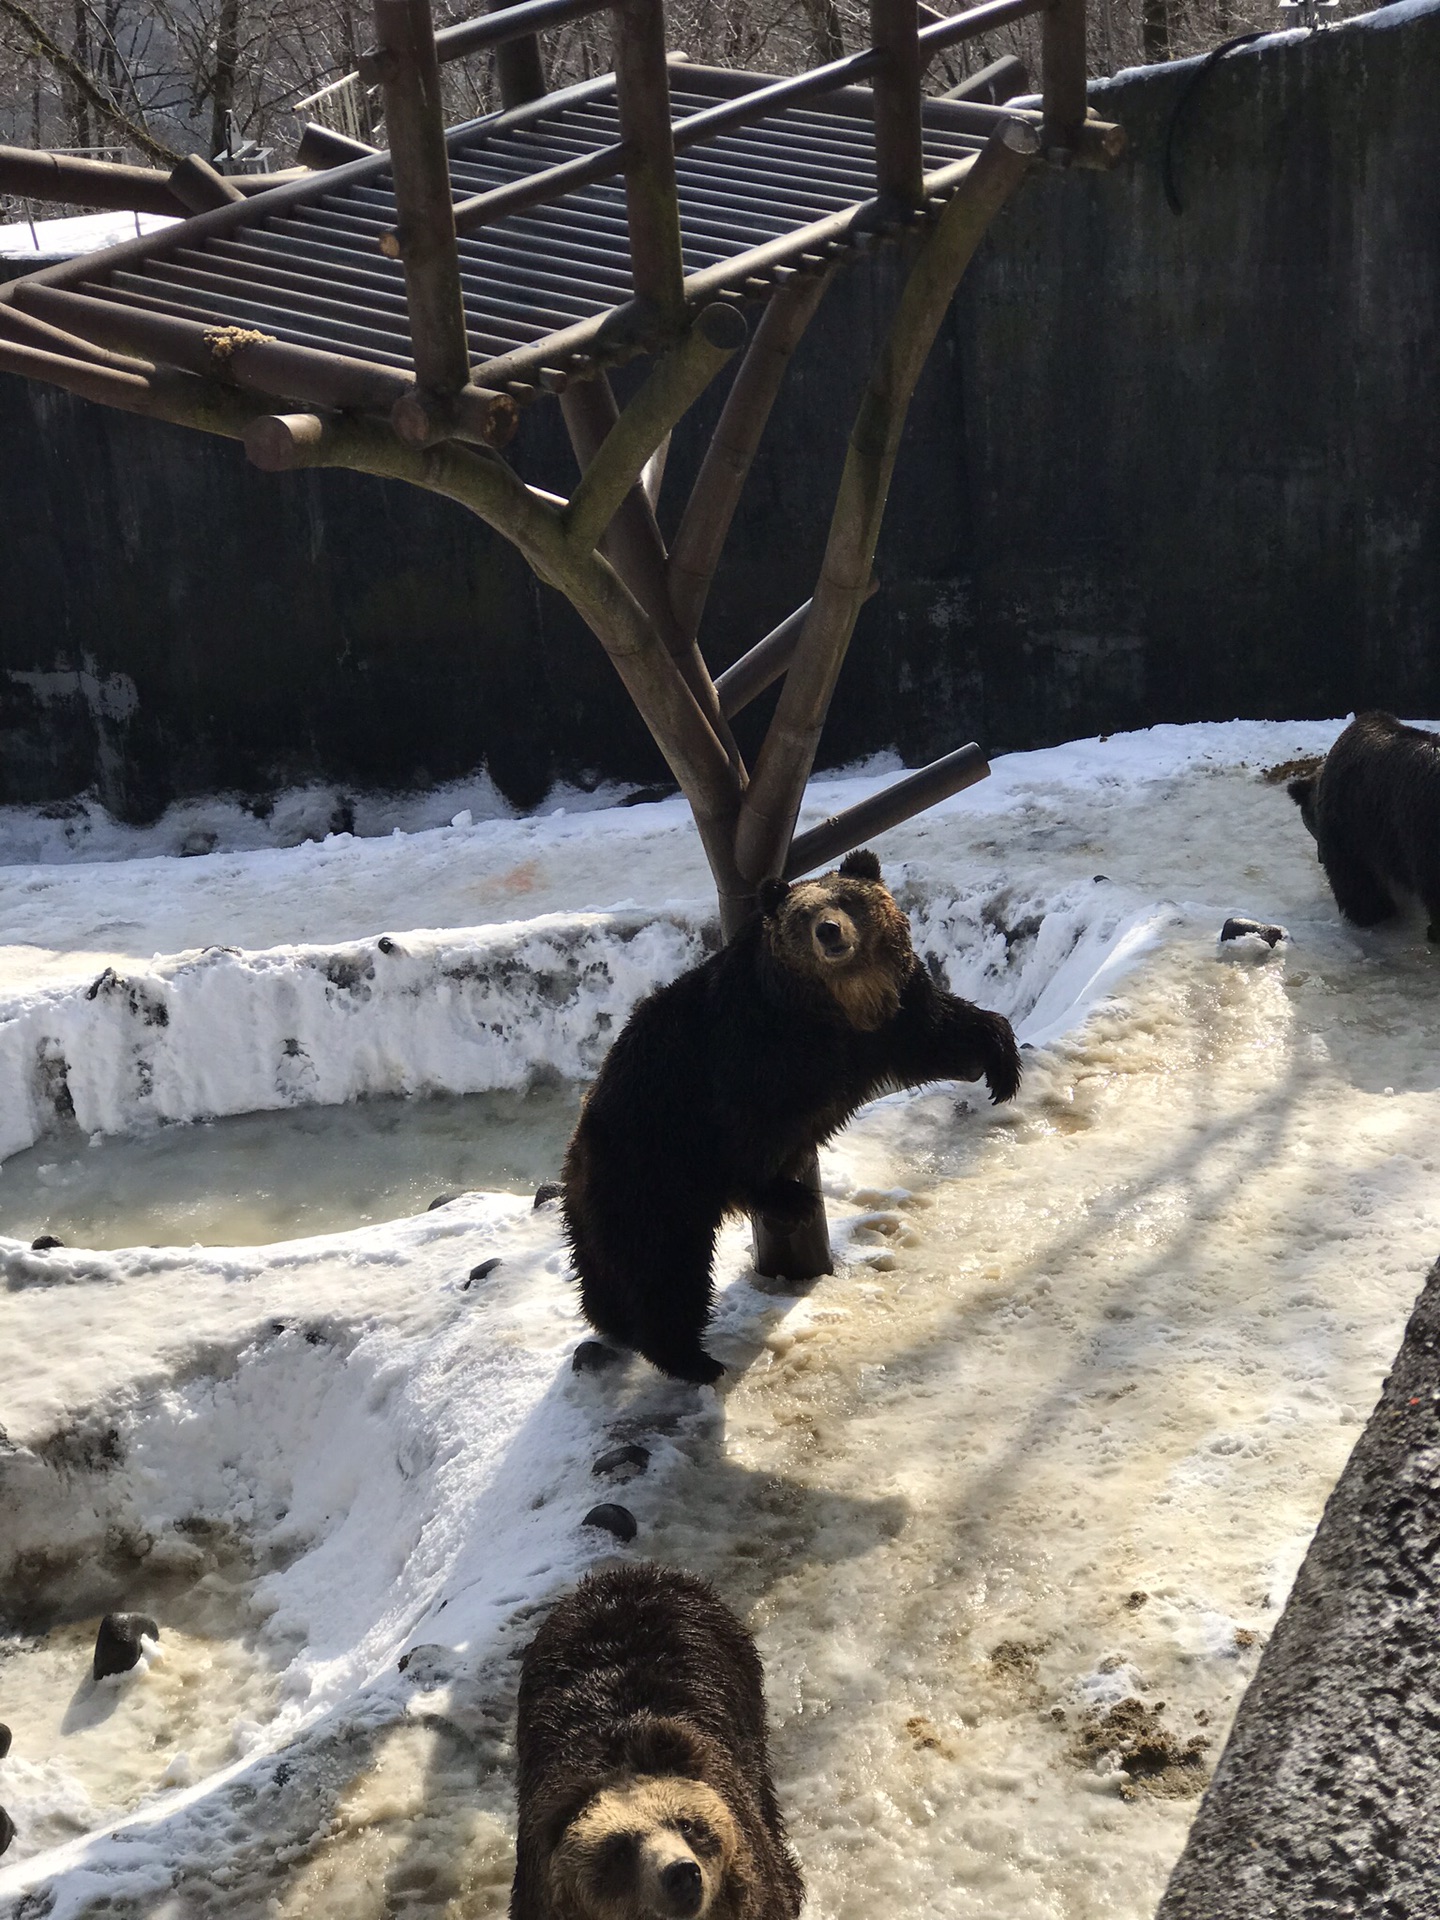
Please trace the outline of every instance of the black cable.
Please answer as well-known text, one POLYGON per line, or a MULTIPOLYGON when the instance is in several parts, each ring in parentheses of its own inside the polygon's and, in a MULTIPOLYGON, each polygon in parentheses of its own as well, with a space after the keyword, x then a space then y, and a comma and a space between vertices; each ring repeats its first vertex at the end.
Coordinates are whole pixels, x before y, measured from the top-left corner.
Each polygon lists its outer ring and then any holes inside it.
POLYGON ((1181 215, 1184 210, 1175 181, 1174 160, 1174 140, 1182 113, 1202 79, 1225 54, 1236 48, 1267 36, 1273 29, 1250 31, 1228 40, 1210 51, 1196 68, 1191 71, 1177 95, 1168 120, 1162 155, 1162 182, 1167 203, 1174 215, 1181 215))

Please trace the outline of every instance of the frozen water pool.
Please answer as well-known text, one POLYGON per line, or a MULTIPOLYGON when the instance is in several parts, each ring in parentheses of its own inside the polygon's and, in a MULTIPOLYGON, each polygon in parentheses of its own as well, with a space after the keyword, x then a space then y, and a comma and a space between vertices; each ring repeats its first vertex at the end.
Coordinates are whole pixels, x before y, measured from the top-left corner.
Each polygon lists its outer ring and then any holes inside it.
POLYGON ((54 1135, 0 1164, 0 1233, 25 1241, 50 1233, 69 1244, 100 1250, 140 1245, 253 1245, 351 1228, 423 1211, 439 1197, 480 1189, 525 1195, 557 1176, 579 1103, 572 1088, 557 1087, 518 1092, 364 1100, 340 1106, 287 1109, 153 1129, 137 1136, 54 1135))
MULTIPOLYGON (((840 1269, 801 1299, 755 1285, 740 1227, 724 1237, 715 1348, 732 1369, 719 1395, 673 1388, 639 1365, 579 1378, 567 1366, 579 1334, 556 1217, 519 1194, 473 1192, 434 1213, 271 1247, 0 1250, 6 1280, 0 1593, 34 1583, 75 1623, 163 1574, 180 1666, 213 1541, 235 1543, 224 1640, 239 1649, 177 1775, 153 1737, 163 1663, 138 1678, 106 1724, 134 1727, 129 1794, 96 1795, 88 1829, 57 1848, 49 1819, 77 1790, 52 1774, 0 1875, 0 1913, 70 1915, 502 1916, 511 1862, 515 1659, 542 1607, 614 1544, 580 1524, 597 1498, 633 1509, 640 1552, 708 1572, 755 1629, 768 1671, 779 1785, 810 1886, 808 1920, 902 1912, 948 1920, 1147 1920, 1321 1507, 1372 1401, 1439 1237, 1440 969, 1413 924, 1362 936, 1341 928, 1291 804, 1255 767, 1324 745, 1324 728, 1196 729, 1001 763, 991 786, 881 844, 918 931, 964 991, 1014 1011, 1034 1041, 1021 1101, 992 1111, 958 1088, 877 1103, 823 1161, 840 1269), (1234 911, 1287 923, 1289 946, 1217 948, 1215 930, 1234 911), (648 1470, 620 1486, 593 1475, 595 1458, 623 1437, 648 1449, 648 1470)), ((590 884, 673 904, 691 855, 660 807, 584 827, 590 884)), ((570 822, 527 855, 539 905, 581 858, 570 822)), ((0 1769, 0 1805, 43 1759, 18 1743, 0 1769)), ((353 1036, 370 1013, 343 1005, 333 1016, 353 1036)), ((205 891, 202 859, 175 883, 205 891)))

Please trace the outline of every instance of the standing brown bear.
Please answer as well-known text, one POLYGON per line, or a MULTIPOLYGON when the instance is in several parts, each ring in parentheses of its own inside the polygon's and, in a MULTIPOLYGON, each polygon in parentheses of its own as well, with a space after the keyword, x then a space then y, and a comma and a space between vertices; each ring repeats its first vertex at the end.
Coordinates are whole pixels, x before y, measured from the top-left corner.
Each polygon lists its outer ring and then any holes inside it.
POLYGON ((674 1570, 641 1563, 590 1576, 554 1610, 525 1655, 519 1692, 517 1857, 510 1920, 796 1920, 804 1896, 799 1870, 787 1847, 769 1771, 761 1665, 750 1637, 705 1582, 674 1570))
POLYGON ((582 1110, 564 1167, 564 1212, 586 1318, 595 1329, 678 1379, 709 1384, 725 1370, 700 1344, 712 1305, 711 1267, 716 1229, 730 1211, 759 1212, 779 1228, 802 1220, 812 1201, 790 1170, 879 1093, 939 1079, 985 1080, 996 1103, 1015 1096, 1022 1071, 1009 1021, 937 988, 912 948, 908 921, 885 886, 873 852, 848 854, 837 871, 801 883, 766 882, 760 912, 727 947, 640 1003, 617 1039, 582 1110))
POLYGON ((1429 940, 1440 941, 1440 735, 1406 725, 1388 713, 1374 710, 1357 716, 1336 739, 1318 774, 1292 780, 1287 789, 1300 808, 1303 822, 1317 841, 1318 854, 1342 914, 1358 926, 1369 927, 1396 915, 1399 895, 1418 895, 1429 916, 1429 940))

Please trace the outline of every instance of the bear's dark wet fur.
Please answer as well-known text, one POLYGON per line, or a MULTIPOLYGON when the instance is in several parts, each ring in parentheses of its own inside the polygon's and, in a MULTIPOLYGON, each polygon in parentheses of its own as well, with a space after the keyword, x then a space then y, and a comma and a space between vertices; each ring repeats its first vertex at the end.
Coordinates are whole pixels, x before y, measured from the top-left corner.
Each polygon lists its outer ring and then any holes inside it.
POLYGON ((525 1654, 519 1691, 517 1860, 510 1910, 512 1920, 620 1920, 658 1912, 710 1920, 796 1920, 804 1896, 800 1872, 787 1846, 769 1769, 761 1663, 748 1633, 705 1581, 675 1570, 639 1563, 590 1576, 557 1605, 525 1654))
POLYGON ((907 919, 885 886, 874 854, 861 850, 815 881, 765 883, 759 912, 730 945, 640 1003, 616 1041, 581 1112, 564 1167, 564 1211, 586 1317, 597 1332, 636 1350, 672 1377, 706 1384, 725 1371, 700 1345, 712 1302, 711 1265, 716 1228, 730 1211, 759 1212, 779 1229, 803 1219, 812 1201, 793 1173, 808 1152, 837 1133, 861 1106, 884 1091, 939 1079, 986 1080, 994 1101, 1010 1100, 1018 1089, 1022 1067, 1010 1023, 940 989, 913 951, 907 919))
POLYGON ((1440 941, 1440 735, 1406 725, 1388 713, 1374 710, 1357 716, 1338 737, 1317 774, 1290 781, 1287 789, 1317 843, 1319 856, 1342 914, 1357 926, 1370 927, 1392 917, 1399 910, 1399 895, 1418 895, 1428 913, 1430 941, 1440 941))

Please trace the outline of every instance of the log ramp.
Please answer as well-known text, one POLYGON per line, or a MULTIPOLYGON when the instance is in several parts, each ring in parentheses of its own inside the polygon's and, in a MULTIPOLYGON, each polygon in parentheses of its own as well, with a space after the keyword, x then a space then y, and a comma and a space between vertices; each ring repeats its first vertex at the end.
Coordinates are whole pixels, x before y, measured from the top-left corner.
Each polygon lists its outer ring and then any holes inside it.
MULTIPOLYGON (((727 938, 750 916, 765 878, 806 872, 986 776, 989 766, 973 742, 797 839, 794 832, 832 693, 871 580, 875 549, 908 405, 954 291, 990 222, 1036 165, 1108 169, 1122 156, 1123 132, 1087 113, 1085 0, 991 0, 949 16, 913 0, 870 0, 871 46, 791 78, 705 67, 667 50, 663 0, 524 0, 436 32, 427 0, 374 0, 374 41, 359 71, 383 96, 388 152, 308 128, 293 172, 260 180, 225 178, 194 155, 168 173, 0 148, 0 192, 185 215, 176 226, 26 276, 0 289, 0 367, 108 405, 237 439, 262 470, 339 467, 406 481, 456 499, 513 542, 541 579, 565 594, 604 647, 691 806, 716 885, 727 938), (856 411, 814 595, 715 681, 698 644, 705 604, 750 467, 793 352, 833 278, 889 246, 903 254, 902 290, 856 411), (934 100, 924 95, 925 71, 944 50, 1034 14, 1041 18, 1041 108, 1028 112, 1003 104, 1026 80, 1013 60, 934 100), (736 366, 710 445, 668 544, 655 515, 671 431, 732 359, 736 366), (527 485, 501 455, 528 407, 554 399, 561 407, 580 473, 568 500, 527 485), (614 72, 547 94, 538 35, 602 10, 612 15, 614 72), (502 108, 447 132, 439 106, 442 63, 494 57, 502 108), (729 719, 778 679, 777 708, 752 767, 744 765, 729 719), (649 368, 622 410, 611 388, 610 369, 643 356, 649 368)), ((817 1195, 810 1220, 786 1235, 755 1222, 757 1265, 764 1274, 804 1281, 831 1269, 814 1154, 791 1169, 817 1195)))

